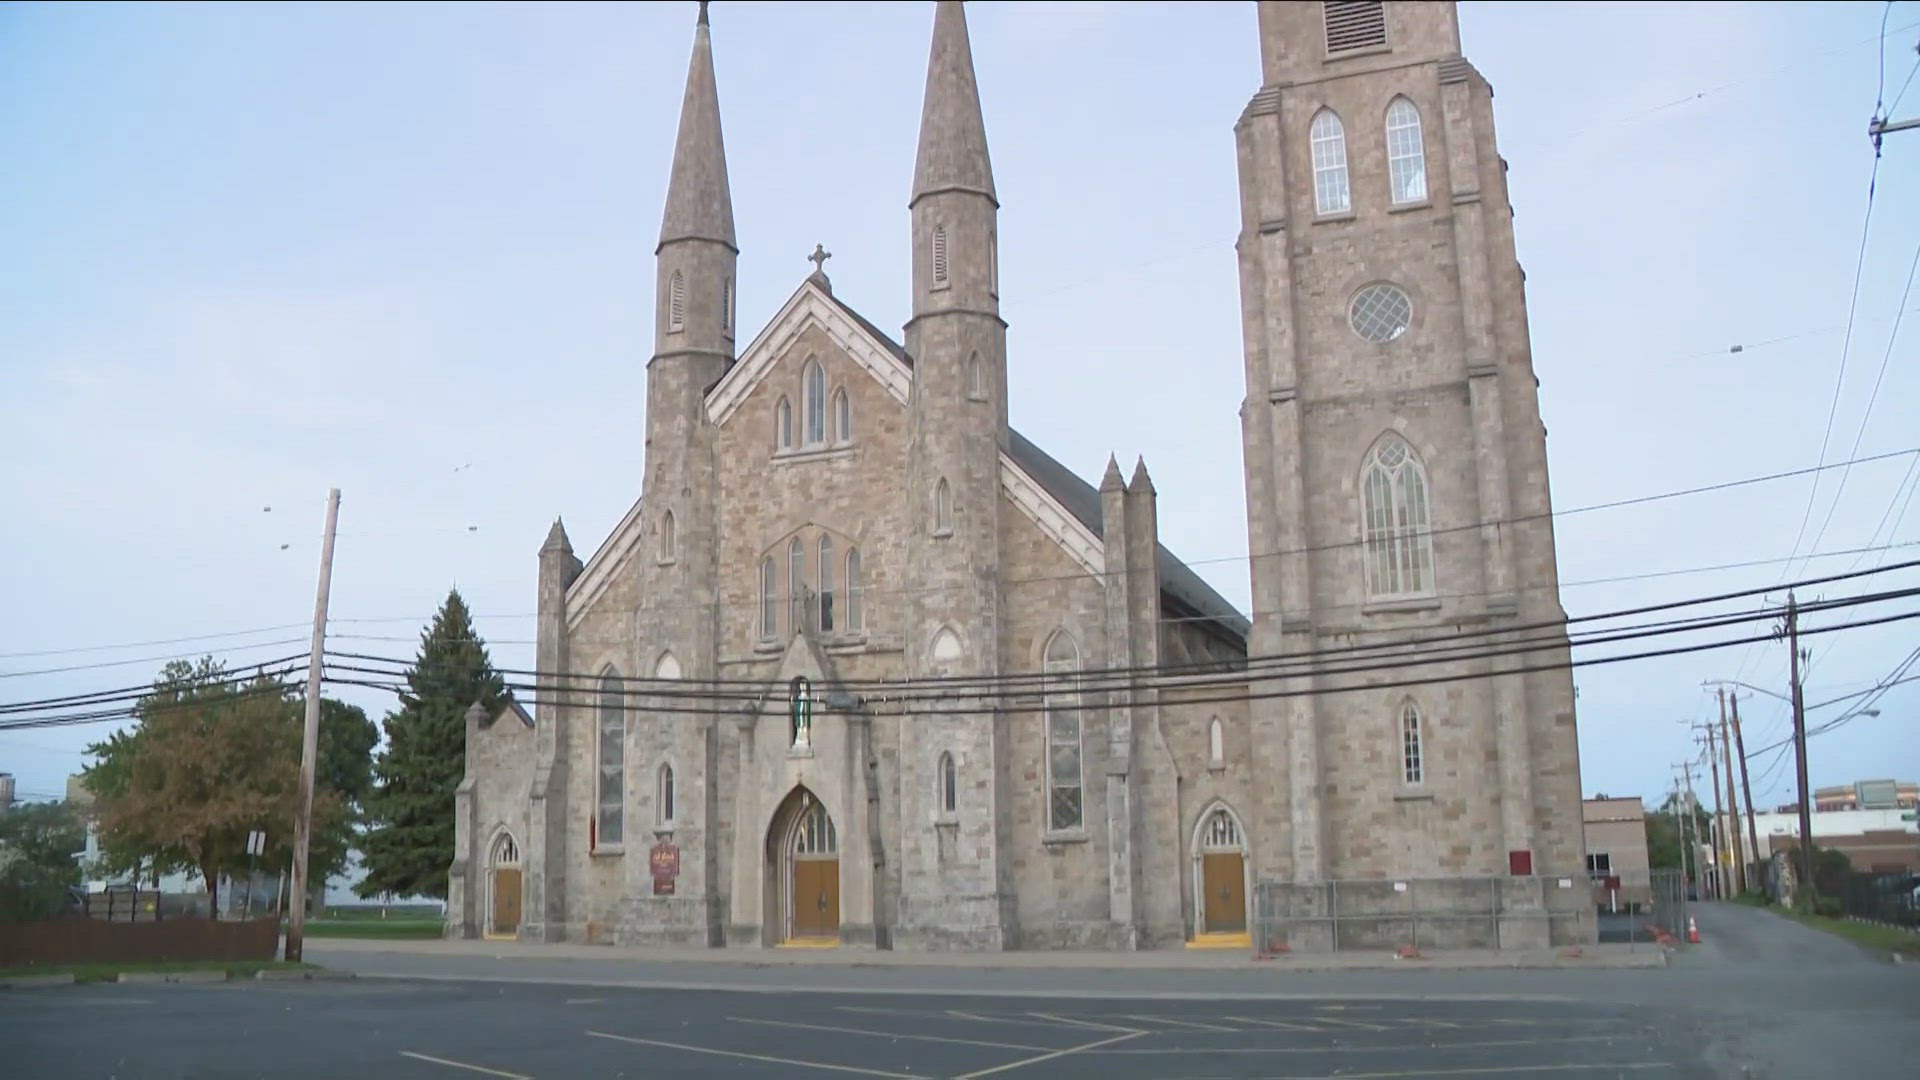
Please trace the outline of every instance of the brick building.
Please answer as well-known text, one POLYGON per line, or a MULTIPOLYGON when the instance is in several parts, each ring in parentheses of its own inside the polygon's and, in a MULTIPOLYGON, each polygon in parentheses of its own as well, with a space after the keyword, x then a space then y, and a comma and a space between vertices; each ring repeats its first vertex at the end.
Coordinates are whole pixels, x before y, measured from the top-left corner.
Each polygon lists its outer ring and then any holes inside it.
MULTIPOLYGON (((767 324, 748 338, 734 322, 736 240, 705 5, 695 35, 657 257, 655 352, 648 366, 645 473, 639 502, 584 564, 557 521, 539 555, 538 668, 573 680, 542 689, 535 711, 472 717, 449 897, 449 934, 735 946, 822 943, 910 948, 1140 948, 1244 935, 1253 892, 1309 907, 1327 881, 1489 877, 1515 916, 1501 944, 1545 943, 1553 879, 1585 877, 1572 688, 1566 670, 1492 677, 1493 670, 1565 658, 1557 591, 1544 444, 1489 85, 1461 55, 1452 3, 1260 3, 1262 85, 1234 126, 1243 195, 1239 245, 1246 347, 1245 447, 1254 616, 1245 618, 1157 541, 1156 494, 1143 462, 1127 478, 1111 459, 1097 488, 1007 426, 1007 341, 999 310, 997 195, 961 4, 937 5, 912 193, 912 319, 896 342, 835 293, 821 261, 767 324), (1390 674, 1276 671, 1284 658, 1356 649, 1458 680, 1394 688, 1390 674), (1531 647, 1491 661, 1432 643, 1465 630, 1531 647), (887 680, 943 680, 938 693, 883 692, 887 680), (1115 678, 1148 667, 1151 684, 1115 678)), ((1554 922, 1553 940, 1591 938, 1591 923, 1554 922)), ((1295 948, 1327 946, 1302 929, 1295 948)))

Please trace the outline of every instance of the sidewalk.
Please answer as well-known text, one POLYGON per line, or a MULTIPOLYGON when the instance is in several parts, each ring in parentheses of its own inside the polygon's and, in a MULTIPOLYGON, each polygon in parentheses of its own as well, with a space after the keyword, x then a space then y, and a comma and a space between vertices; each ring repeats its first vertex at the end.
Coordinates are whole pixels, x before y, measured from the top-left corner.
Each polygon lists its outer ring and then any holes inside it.
POLYGON ((1285 971, 1572 969, 1616 969, 1666 967, 1667 951, 1651 946, 1587 945, 1571 956, 1567 950, 1471 950, 1437 951, 1404 960, 1389 952, 1350 952, 1292 955, 1257 961, 1244 951, 1171 949, 1130 952, 1091 951, 927 952, 842 948, 820 949, 720 949, 597 945, 469 939, 409 940, 310 938, 306 950, 333 956, 401 956, 488 959, 504 962, 501 973, 510 973, 512 962, 561 960, 626 961, 643 965, 686 965, 758 968, 863 968, 976 970, 1171 971, 1219 972, 1258 969, 1285 971))

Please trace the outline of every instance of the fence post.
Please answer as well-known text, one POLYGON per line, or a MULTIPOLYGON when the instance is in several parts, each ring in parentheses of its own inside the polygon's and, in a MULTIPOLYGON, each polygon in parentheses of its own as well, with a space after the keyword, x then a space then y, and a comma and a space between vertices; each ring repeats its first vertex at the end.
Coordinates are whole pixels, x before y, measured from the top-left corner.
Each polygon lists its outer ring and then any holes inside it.
POLYGON ((1330 937, 1329 946, 1329 952, 1340 952, 1338 927, 1339 919, 1338 913, 1337 880, 1329 879, 1327 883, 1328 916, 1330 937))

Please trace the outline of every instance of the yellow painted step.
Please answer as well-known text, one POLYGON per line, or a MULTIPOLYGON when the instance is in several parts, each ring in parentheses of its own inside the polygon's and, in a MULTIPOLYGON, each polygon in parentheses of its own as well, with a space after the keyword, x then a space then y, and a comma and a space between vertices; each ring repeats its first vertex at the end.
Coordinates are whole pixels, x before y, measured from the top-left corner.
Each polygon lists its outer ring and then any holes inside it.
POLYGON ((1251 949, 1251 940, 1250 933, 1246 931, 1238 932, 1211 932, 1199 934, 1185 944, 1188 949, 1251 949))
POLYGON ((840 940, 836 937, 814 936, 789 938, 779 943, 777 948, 796 949, 813 949, 836 948, 841 944, 840 940))

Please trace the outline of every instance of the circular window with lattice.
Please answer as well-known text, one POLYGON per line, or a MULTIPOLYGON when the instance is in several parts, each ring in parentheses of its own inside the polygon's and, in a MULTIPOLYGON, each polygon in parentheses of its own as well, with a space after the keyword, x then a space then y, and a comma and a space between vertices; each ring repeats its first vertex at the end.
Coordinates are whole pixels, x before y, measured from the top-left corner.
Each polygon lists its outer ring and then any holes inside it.
POLYGON ((1358 335, 1374 343, 1388 343, 1401 337, 1409 327, 1411 318, 1411 300, 1402 289, 1388 283, 1376 283, 1365 286, 1355 294, 1349 309, 1350 324, 1358 335))

